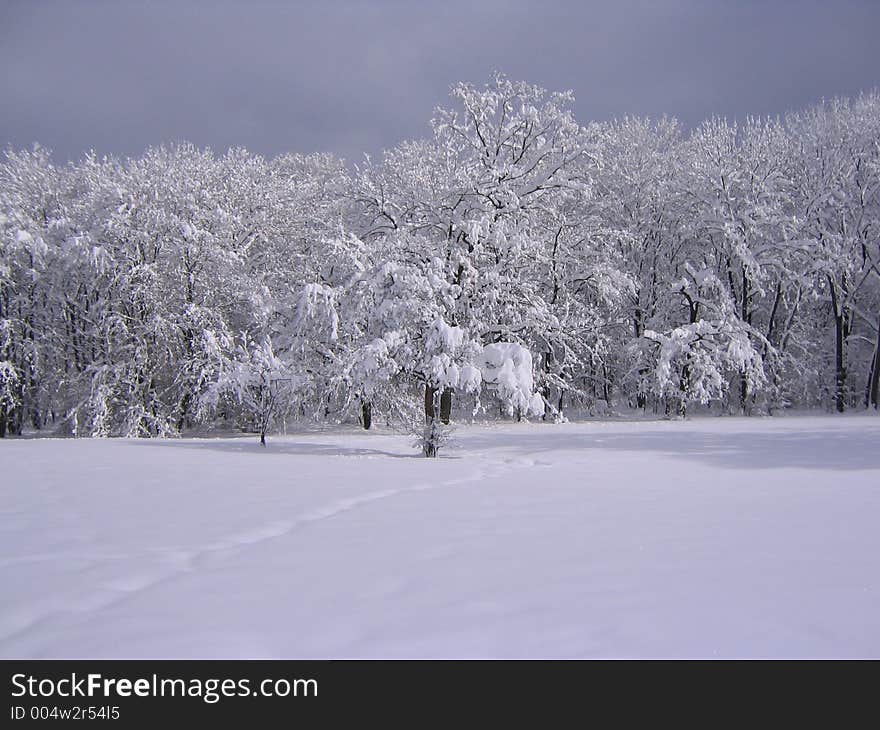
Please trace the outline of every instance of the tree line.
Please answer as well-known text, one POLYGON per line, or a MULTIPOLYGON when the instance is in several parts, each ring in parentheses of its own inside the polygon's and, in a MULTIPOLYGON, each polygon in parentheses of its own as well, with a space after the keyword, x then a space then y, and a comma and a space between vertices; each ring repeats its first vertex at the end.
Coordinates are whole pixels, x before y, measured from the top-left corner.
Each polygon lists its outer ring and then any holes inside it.
POLYGON ((710 120, 687 132, 673 119, 629 119, 581 125, 572 115, 572 93, 554 93, 496 74, 483 86, 459 83, 431 121, 430 134, 351 167, 329 154, 287 154, 270 160, 237 148, 221 156, 188 144, 150 148, 140 157, 120 159, 91 155, 61 166, 43 149, 8 150, 0 165, 0 436, 33 428, 86 436, 169 436, 199 425, 228 423, 266 433, 288 418, 347 419, 425 422, 424 453, 433 456, 454 409, 559 419, 567 412, 631 408, 682 416, 698 408, 734 413, 774 413, 790 407, 878 408, 880 377, 880 96, 876 93, 824 102, 777 119, 710 120))

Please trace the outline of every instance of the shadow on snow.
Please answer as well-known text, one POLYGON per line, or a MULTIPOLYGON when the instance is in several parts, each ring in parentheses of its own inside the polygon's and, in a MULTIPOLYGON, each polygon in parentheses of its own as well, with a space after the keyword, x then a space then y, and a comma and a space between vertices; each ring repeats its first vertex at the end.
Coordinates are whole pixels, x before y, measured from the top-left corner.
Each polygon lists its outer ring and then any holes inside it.
MULTIPOLYGON (((512 452, 522 456, 559 451, 613 450, 621 452, 621 469, 627 464, 624 452, 651 452, 678 459, 698 461, 713 466, 734 469, 760 469, 795 468, 825 470, 851 470, 880 469, 880 434, 874 427, 861 430, 845 430, 747 431, 714 433, 686 430, 658 429, 635 433, 581 430, 572 433, 531 431, 527 432, 470 433, 460 435, 440 459, 478 458, 490 455, 495 451, 512 452)), ((130 440, 138 445, 205 450, 235 453, 340 457, 383 457, 397 459, 424 459, 415 449, 410 453, 324 442, 290 440, 286 438, 270 440, 265 448, 257 442, 238 438, 221 438, 210 440, 130 440)))
MULTIPOLYGON (((501 437, 476 433, 467 439, 464 449, 489 450, 500 447, 525 455, 554 451, 611 450, 626 452, 652 452, 679 459, 699 461, 714 466, 733 469, 757 469, 796 468, 826 470, 853 470, 880 469, 880 432, 874 428, 861 431, 828 431, 822 430, 710 433, 689 431, 655 430, 640 433, 588 432, 546 435, 534 433, 513 434, 508 432, 501 437)), ((620 462, 625 469, 625 456, 620 462)))
POLYGON ((369 457, 379 456, 397 459, 417 459, 425 457, 418 453, 398 453, 372 448, 351 447, 338 444, 311 442, 300 442, 285 440, 269 439, 266 446, 261 446, 258 441, 251 441, 238 438, 219 438, 215 440, 196 441, 184 439, 132 439, 130 443, 141 445, 218 451, 228 453, 242 453, 274 455, 369 457))

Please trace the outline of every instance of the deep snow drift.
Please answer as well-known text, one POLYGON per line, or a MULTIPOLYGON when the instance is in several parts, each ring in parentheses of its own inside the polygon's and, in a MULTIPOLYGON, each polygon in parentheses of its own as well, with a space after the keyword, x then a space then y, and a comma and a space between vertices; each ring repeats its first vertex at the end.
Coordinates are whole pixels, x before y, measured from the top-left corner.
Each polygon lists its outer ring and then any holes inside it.
POLYGON ((763 419, 714 418, 679 422, 608 422, 459 426, 455 444, 434 461, 420 458, 404 435, 348 431, 271 438, 265 450, 252 438, 157 440, 7 440, 0 443, 0 656, 16 657, 880 657, 880 417, 828 417, 763 419))

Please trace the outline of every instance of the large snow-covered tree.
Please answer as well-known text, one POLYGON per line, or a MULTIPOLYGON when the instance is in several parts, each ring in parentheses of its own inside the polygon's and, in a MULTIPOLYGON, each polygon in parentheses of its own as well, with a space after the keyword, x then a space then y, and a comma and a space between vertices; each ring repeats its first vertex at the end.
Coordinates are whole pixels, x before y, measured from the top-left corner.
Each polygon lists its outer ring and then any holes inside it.
POLYGON ((60 166, 42 149, 7 151, 0 162, 0 436, 46 427, 86 436, 171 436, 192 428, 226 422, 266 433, 292 419, 418 422, 425 454, 436 455, 449 420, 481 411, 514 418, 635 407, 680 413, 708 407, 721 412, 765 412, 790 406, 877 407, 880 396, 880 95, 823 103, 780 120, 708 121, 687 133, 672 119, 580 123, 572 113, 572 96, 493 74, 486 84, 456 83, 447 104, 436 110, 426 138, 404 142, 353 169, 330 155, 288 154, 269 160, 237 148, 220 155, 185 143, 149 149, 140 156, 117 160, 92 154, 60 166))

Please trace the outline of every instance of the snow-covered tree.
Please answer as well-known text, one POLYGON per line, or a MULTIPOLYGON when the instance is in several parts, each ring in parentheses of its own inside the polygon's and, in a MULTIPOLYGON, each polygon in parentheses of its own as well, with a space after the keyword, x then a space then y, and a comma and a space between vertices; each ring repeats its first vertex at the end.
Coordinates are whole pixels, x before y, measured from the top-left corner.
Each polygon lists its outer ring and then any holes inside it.
POLYGON ((875 270, 878 232, 878 191, 877 162, 880 133, 880 100, 875 92, 853 101, 838 99, 789 116, 786 123, 797 143, 791 160, 795 185, 794 201, 801 235, 809 247, 814 295, 827 305, 833 328, 833 385, 832 391, 836 409, 841 412, 856 402, 858 390, 853 384, 852 357, 861 355, 868 362, 876 349, 866 344, 874 340, 858 331, 865 323, 872 329, 874 324, 864 310, 863 301, 874 299, 877 283, 875 270))
POLYGON ((269 160, 237 148, 220 155, 185 143, 149 149, 141 156, 117 160, 89 154, 73 164, 57 166, 45 150, 7 151, 0 162, 0 436, 49 427, 84 436, 169 436, 221 420, 262 432, 295 418, 418 423, 422 449, 435 456, 451 419, 471 411, 552 418, 582 407, 593 413, 618 405, 681 412, 703 406, 736 413, 825 404, 841 409, 880 401, 880 103, 877 93, 823 103, 780 120, 708 121, 687 134, 673 119, 578 123, 571 111, 573 97, 495 74, 484 84, 456 83, 447 106, 436 109, 427 138, 404 142, 353 171, 331 155, 288 154, 269 160))
POLYGON ((212 382, 203 396, 202 407, 210 409, 220 403, 222 398, 230 398, 241 407, 246 424, 260 434, 260 444, 265 446, 267 434, 272 426, 283 419, 292 409, 297 388, 302 386, 303 380, 275 352, 268 337, 256 343, 245 336, 239 345, 236 358, 229 368, 219 372, 216 380, 212 382))

